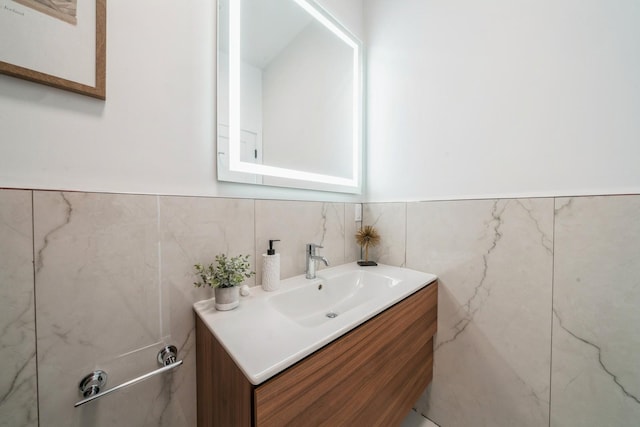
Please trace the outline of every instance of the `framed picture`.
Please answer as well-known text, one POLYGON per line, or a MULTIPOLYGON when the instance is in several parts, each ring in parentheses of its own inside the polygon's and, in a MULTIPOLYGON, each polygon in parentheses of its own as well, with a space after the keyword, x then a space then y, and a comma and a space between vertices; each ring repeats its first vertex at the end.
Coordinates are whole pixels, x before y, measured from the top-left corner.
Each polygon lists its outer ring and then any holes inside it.
POLYGON ((102 99, 106 99, 106 0, 0 0, 0 73, 102 99))

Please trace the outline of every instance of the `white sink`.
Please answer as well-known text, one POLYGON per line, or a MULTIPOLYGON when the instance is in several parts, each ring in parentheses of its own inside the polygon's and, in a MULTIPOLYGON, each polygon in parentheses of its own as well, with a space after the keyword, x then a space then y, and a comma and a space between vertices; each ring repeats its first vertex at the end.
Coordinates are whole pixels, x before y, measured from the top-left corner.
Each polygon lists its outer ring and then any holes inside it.
POLYGON ((316 280, 311 280, 304 286, 283 292, 268 298, 268 303, 285 316, 305 327, 313 327, 334 319, 354 308, 376 297, 380 297, 390 288, 398 284, 400 279, 365 270, 319 274, 316 280))
POLYGON ((238 308, 228 311, 215 311, 213 300, 204 300, 194 304, 195 311, 237 364, 252 384, 260 384, 275 375, 403 299, 436 280, 437 276, 404 268, 381 265, 373 267, 360 267, 355 262, 321 270, 316 279, 307 279, 302 275, 282 280, 280 290, 267 292, 259 287, 251 288, 251 296, 242 297, 238 308))

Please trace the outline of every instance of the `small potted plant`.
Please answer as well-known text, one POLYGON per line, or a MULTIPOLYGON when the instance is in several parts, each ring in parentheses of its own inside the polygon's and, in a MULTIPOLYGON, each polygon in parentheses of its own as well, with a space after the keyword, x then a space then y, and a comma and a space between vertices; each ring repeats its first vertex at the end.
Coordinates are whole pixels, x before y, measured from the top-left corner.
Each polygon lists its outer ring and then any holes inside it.
POLYGON ((246 279, 255 274, 251 269, 249 261, 249 255, 241 255, 229 258, 224 254, 215 256, 215 263, 210 264, 206 267, 201 264, 195 264, 194 267, 198 281, 193 283, 195 287, 209 286, 214 288, 215 296, 215 309, 222 311, 231 310, 235 308, 239 305, 239 285, 246 279))

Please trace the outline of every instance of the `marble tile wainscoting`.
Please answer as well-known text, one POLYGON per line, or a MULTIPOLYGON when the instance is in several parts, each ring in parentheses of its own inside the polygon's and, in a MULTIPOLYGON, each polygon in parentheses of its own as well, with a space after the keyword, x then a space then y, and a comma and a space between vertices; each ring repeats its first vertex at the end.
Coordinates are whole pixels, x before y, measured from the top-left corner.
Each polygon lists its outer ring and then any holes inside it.
POLYGON ((38 426, 35 319, 33 271, 32 199, 30 191, 8 190, 0 192, 0 362, 3 366, 0 370, 0 426, 38 426))
POLYGON ((365 206, 363 224, 375 224, 382 235, 381 245, 371 252, 374 260, 435 273, 440 277, 439 307, 439 326, 436 342, 434 381, 415 405, 415 410, 443 427, 475 426, 636 427, 640 418, 640 329, 640 195, 623 196, 384 203, 370 203, 365 206))
MULTIPOLYGON (((353 204, 217 198, 0 190, 0 358, 0 426, 195 426, 195 344, 191 303, 211 296, 210 290, 193 288, 192 265, 220 253, 248 253, 258 273, 248 284, 260 283, 260 258, 270 239, 279 237, 283 277, 304 272, 304 242, 324 244, 323 252, 334 265, 360 258, 353 236, 357 228, 353 204), (155 354, 163 342, 175 343, 185 364, 177 370, 76 409, 77 383, 83 375, 99 367, 108 371, 110 386, 155 368, 155 354)), ((440 276, 439 326, 433 383, 415 405, 416 411, 441 426, 634 426, 640 418, 640 368, 636 360, 640 350, 640 337, 637 327, 640 302, 640 196, 607 196, 599 197, 520 199, 365 204, 364 224, 374 223, 382 235, 381 245, 370 250, 370 257, 380 262, 432 272, 440 276)))
POLYGON ((640 419, 640 196, 617 196, 615 197, 569 198, 556 200, 555 252, 551 402, 551 426, 558 427, 568 425, 567 420, 577 426, 639 426, 640 419))
POLYGON ((195 348, 193 302, 213 296, 211 290, 193 288, 193 263, 212 261, 215 253, 248 254, 259 276, 248 281, 251 286, 259 283, 261 254, 267 249, 267 239, 281 238, 282 276, 302 274, 304 270, 304 243, 315 242, 325 245, 323 252, 333 264, 355 261, 360 252, 352 236, 357 228, 353 204, 310 202, 267 201, 261 200, 16 190, 0 190, 0 355, 4 364, 0 374, 0 426, 196 426, 195 348), (107 370, 109 387, 157 368, 155 357, 164 342, 176 345, 184 365, 171 373, 156 377, 78 408, 72 406, 80 397, 76 386, 82 377, 97 368, 107 370))

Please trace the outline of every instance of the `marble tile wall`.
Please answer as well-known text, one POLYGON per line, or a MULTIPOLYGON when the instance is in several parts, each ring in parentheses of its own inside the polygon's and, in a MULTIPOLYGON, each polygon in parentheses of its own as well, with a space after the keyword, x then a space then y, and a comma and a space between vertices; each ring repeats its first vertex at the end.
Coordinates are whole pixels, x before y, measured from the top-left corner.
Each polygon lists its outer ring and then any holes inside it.
POLYGON ((434 272, 440 277, 438 331, 435 347, 434 381, 417 406, 420 411, 439 425, 544 426, 548 423, 551 322, 553 203, 551 199, 411 203, 407 209, 407 267, 434 272))
POLYGON ((380 263, 396 266, 406 266, 406 215, 407 203, 373 203, 371 204, 366 204, 363 209, 363 225, 370 225, 374 226, 380 235, 381 239, 379 245, 369 248, 369 258, 380 263))
MULTIPOLYGON (((304 243, 323 243, 322 253, 335 265, 361 257, 353 236, 360 225, 354 221, 354 204, 236 199, 0 190, 0 355, 5 364, 0 374, 0 426, 80 425, 195 426, 195 366, 192 302, 211 297, 211 290, 193 288, 192 264, 210 261, 216 253, 249 254, 258 275, 247 283, 260 284, 261 257, 269 238, 279 238, 283 277, 304 273, 304 243), (146 382, 74 410, 79 378, 98 367, 110 373, 110 386, 155 368, 155 354, 164 342, 175 344, 186 364, 172 373, 146 382)), ((375 224, 383 238, 380 246, 371 250, 372 260, 436 273, 440 276, 439 331, 436 338, 435 379, 414 407, 441 426, 566 426, 635 425, 640 416, 640 366, 636 361, 640 343, 637 327, 640 301, 640 196, 557 198, 366 204, 363 224, 375 224)))
POLYGON ((0 426, 38 426, 37 405, 36 348, 33 272, 33 244, 31 215, 32 211, 31 191, 13 190, 2 190, 0 194, 0 377, 0 426))
POLYGON ((211 290, 193 287, 192 265, 197 262, 211 262, 217 253, 249 254, 257 276, 246 281, 250 285, 260 284, 261 255, 269 238, 281 238, 282 277, 304 273, 304 243, 313 242, 325 245, 322 253, 335 265, 359 259, 359 250, 353 237, 359 224, 354 221, 354 204, 187 197, 178 197, 35 191, 0 190, 0 328, 0 354, 10 368, 0 372, 0 426, 123 426, 196 426, 195 354, 193 302, 213 296, 211 290), (78 408, 72 406, 80 398, 76 385, 84 375, 98 368, 107 370, 109 387, 156 368, 156 354, 165 342, 176 345, 185 364, 168 375, 159 376, 78 408))
POLYGON ((640 350, 640 337, 637 326, 640 320, 640 195, 547 199, 518 199, 412 203, 370 204, 365 207, 364 224, 375 223, 384 240, 387 233, 406 234, 406 245, 396 242, 376 253, 378 261, 428 271, 440 277, 439 326, 436 345, 434 381, 415 405, 416 410, 441 426, 635 426, 640 418, 640 365, 637 361, 640 350))
POLYGON ((638 426, 640 422, 640 196, 617 196, 613 197, 588 197, 556 199, 554 292, 551 403, 551 426, 638 426))
MULTIPOLYGON (((269 239, 281 239, 276 244, 277 252, 281 253, 281 277, 290 277, 305 273, 305 244, 314 243, 324 246, 316 252, 326 257, 331 265, 335 265, 358 260, 359 251, 354 238, 357 227, 354 218, 354 204, 260 200, 255 200, 255 242, 257 265, 257 281, 261 283, 262 269, 262 254, 266 253, 269 239)), ((318 262, 318 270, 325 268, 324 264, 318 262)))
MULTIPOLYGON (((224 253, 232 255, 248 254, 255 266, 254 235, 254 200, 181 197, 160 197, 160 213, 162 288, 169 290, 170 306, 170 320, 171 342, 175 343, 181 357, 184 361, 184 365, 174 372, 171 387, 172 394, 179 402, 186 419, 186 426, 194 426, 196 422, 196 404, 195 391, 196 385, 194 317, 191 306, 196 301, 214 297, 211 289, 197 288, 192 285, 194 280, 192 266, 196 263, 213 263, 215 254, 224 253)), ((255 284, 255 276, 245 282, 250 285, 255 284)))
POLYGON ((113 386, 156 368, 154 357, 168 332, 163 316, 169 307, 162 297, 160 282, 158 205, 156 196, 47 192, 34 191, 34 236, 40 426, 133 425, 180 425, 185 423, 179 407, 174 404, 167 382, 170 376, 158 377, 78 408, 72 407, 79 397, 77 385, 82 377, 99 367, 108 373, 108 385, 113 386))

